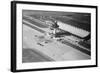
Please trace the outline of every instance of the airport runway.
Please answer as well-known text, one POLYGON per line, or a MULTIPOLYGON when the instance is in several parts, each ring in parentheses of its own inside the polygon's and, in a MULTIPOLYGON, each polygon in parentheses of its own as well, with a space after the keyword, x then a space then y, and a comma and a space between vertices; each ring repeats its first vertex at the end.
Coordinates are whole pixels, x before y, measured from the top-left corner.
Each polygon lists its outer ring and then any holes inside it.
MULTIPOLYGON (((34 29, 27 26, 28 25, 23 24, 23 37, 24 35, 23 40, 23 49, 28 48, 38 51, 46 57, 46 56, 51 58, 48 58, 48 59, 52 58, 50 59, 57 61, 72 60, 81 60, 90 59, 90 56, 84 53, 79 51, 72 47, 68 45, 61 44, 60 42, 55 41, 51 42, 53 43, 43 44, 45 46, 38 45, 37 42, 39 42, 38 39, 35 38, 34 35, 40 35, 40 36, 44 34, 34 29)), ((33 58, 35 56, 33 53, 33 58)), ((42 58, 37 57, 40 59, 42 58)), ((35 58, 37 58, 36 56, 35 58)), ((45 61, 47 61, 46 59, 45 61)), ((34 63, 34 60, 33 61, 34 63)))
POLYGON ((52 61, 54 60, 49 57, 46 56, 42 56, 44 55, 39 52, 33 49, 25 48, 26 49, 22 49, 23 54, 22 52, 23 58, 22 56, 23 60, 22 59, 23 63, 32 62, 43 62, 48 61, 52 61))
POLYGON ((82 48, 80 48, 77 46, 73 45, 68 42, 64 42, 62 43, 61 41, 57 41, 53 39, 54 40, 50 39, 47 38, 45 39, 46 38, 42 39, 42 40, 35 36, 46 36, 44 34, 46 33, 44 32, 49 32, 48 27, 47 25, 42 25, 44 24, 39 21, 35 19, 32 20, 32 18, 28 19, 30 18, 23 18, 23 62, 37 62, 52 61, 60 61, 75 60, 86 60, 91 58, 90 55, 91 54, 86 51, 82 50, 82 48), (43 40, 48 40, 52 42, 47 43, 41 42, 43 41, 45 41, 43 40), (38 22, 40 23, 37 23, 38 22), (83 51, 85 52, 82 52, 83 51))

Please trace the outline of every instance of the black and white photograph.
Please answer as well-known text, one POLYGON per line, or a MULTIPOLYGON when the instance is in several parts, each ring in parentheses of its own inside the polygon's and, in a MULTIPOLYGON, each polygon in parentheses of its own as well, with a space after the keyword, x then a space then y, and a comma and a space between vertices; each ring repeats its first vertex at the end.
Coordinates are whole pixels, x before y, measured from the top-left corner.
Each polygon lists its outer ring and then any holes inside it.
POLYGON ((75 68, 88 67, 96 67, 97 65, 97 39, 96 34, 97 36, 97 29, 96 31, 97 25, 97 7, 95 6, 75 5, 59 4, 35 2, 25 2, 15 1, 13 2, 12 3, 12 32, 13 36, 12 36, 15 41, 12 40, 13 45, 12 48, 12 71, 28 71, 33 70, 31 71, 39 70, 59 69, 75 68))
POLYGON ((89 13, 82 13, 68 12, 44 11, 26 10, 22 10, 22 16, 23 34, 23 40, 22 59, 23 63, 32 62, 37 62, 54 61, 61 61, 80 60, 84 60, 91 59, 91 28, 90 30, 91 22, 91 14, 89 13))

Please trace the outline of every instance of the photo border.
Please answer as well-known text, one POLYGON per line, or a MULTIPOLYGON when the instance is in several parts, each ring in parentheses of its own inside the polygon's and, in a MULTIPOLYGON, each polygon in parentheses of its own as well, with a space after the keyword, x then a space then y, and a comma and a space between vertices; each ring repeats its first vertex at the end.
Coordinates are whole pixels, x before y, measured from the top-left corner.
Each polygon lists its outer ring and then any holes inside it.
POLYGON ((98 44, 98 40, 97 42, 98 38, 98 28, 97 30, 98 24, 98 7, 97 6, 83 5, 79 5, 69 4, 65 4, 51 3, 38 2, 34 2, 22 1, 11 1, 11 71, 14 72, 18 72, 31 71, 35 71, 50 70, 65 69, 81 68, 82 68, 97 67, 98 65, 98 46, 97 48, 98 44), (17 27, 16 26, 16 17, 17 19, 16 12, 17 11, 16 8, 17 4, 29 4, 44 5, 56 6, 60 6, 75 7, 90 8, 95 8, 96 10, 96 36, 95 34, 96 38, 96 64, 95 65, 91 65, 79 66, 65 67, 61 67, 47 68, 33 69, 29 69, 17 70, 16 67, 17 63, 16 65, 17 62, 16 61, 17 56, 16 55, 17 51, 16 53, 16 46, 17 48, 16 43, 16 39, 17 41, 16 36, 17 36, 16 31, 17 27))

